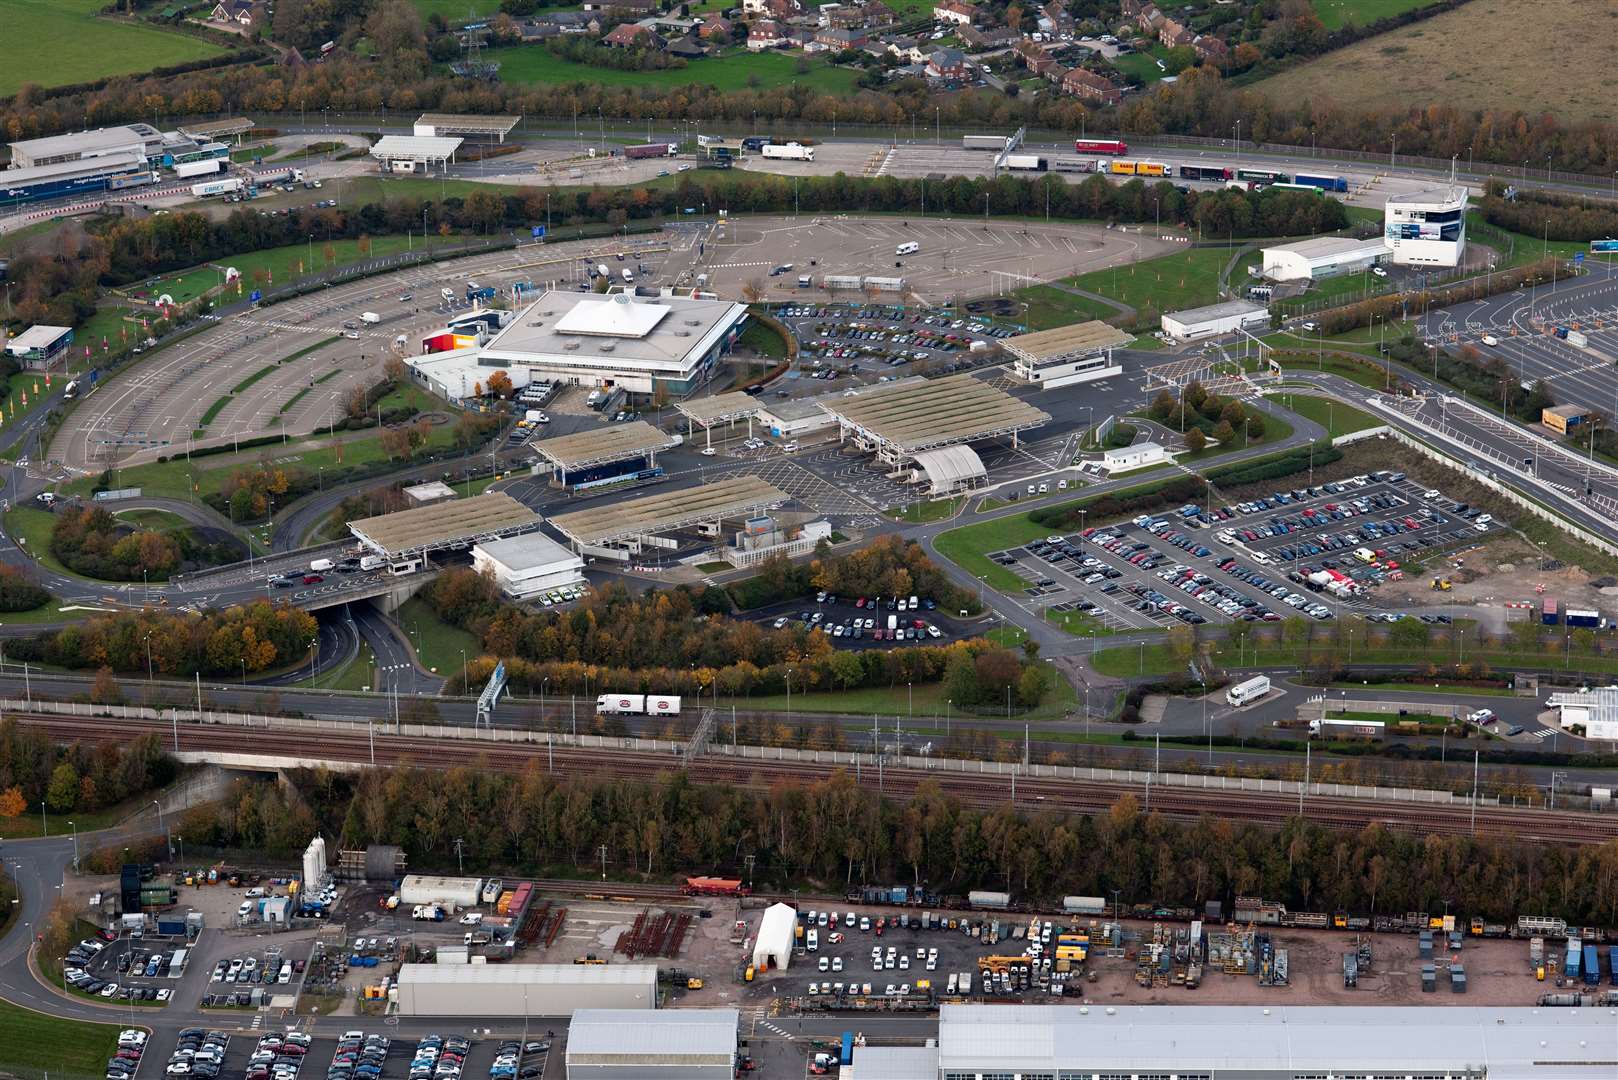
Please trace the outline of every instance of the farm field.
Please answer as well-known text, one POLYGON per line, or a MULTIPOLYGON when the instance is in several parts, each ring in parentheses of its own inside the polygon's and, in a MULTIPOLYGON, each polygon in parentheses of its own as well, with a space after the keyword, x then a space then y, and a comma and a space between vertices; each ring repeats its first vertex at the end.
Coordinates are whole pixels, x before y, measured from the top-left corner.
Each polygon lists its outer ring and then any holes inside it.
POLYGON ((538 46, 515 46, 486 50, 485 59, 501 62, 500 76, 504 83, 523 84, 585 82, 612 85, 675 88, 694 84, 710 85, 722 90, 748 89, 754 79, 761 89, 799 84, 816 91, 841 94, 852 93, 858 73, 812 61, 808 73, 798 74, 796 58, 777 53, 740 53, 696 61, 683 68, 647 72, 608 70, 567 61, 538 46))
POLYGON ((1334 30, 1350 23, 1363 27, 1380 19, 1397 15, 1426 6, 1432 0, 1313 0, 1313 6, 1323 25, 1329 30, 1334 30))
POLYGON ((0 95, 12 95, 26 83, 49 87, 90 81, 208 58, 224 52, 220 47, 198 39, 139 23, 125 23, 94 17, 104 5, 98 0, 0 0, 0 23, 16 41, 27 43, 26 47, 9 50, 6 64, 0 66, 0 95))
MULTIPOLYGON (((1439 102, 1459 110, 1498 109, 1534 117, 1547 112, 1565 124, 1583 120, 1618 120, 1618 100, 1603 79, 1545 79, 1546 58, 1555 57, 1557 71, 1601 71, 1618 27, 1618 7, 1575 0, 1543 0, 1534 6, 1532 18, 1524 18, 1521 6, 1508 0, 1477 0, 1390 35, 1378 35, 1253 85, 1279 104, 1306 100, 1348 107, 1373 107, 1401 110, 1439 102), (1580 27, 1580 33, 1568 34, 1570 26, 1580 27)), ((1362 7, 1370 0, 1348 0, 1362 7)))

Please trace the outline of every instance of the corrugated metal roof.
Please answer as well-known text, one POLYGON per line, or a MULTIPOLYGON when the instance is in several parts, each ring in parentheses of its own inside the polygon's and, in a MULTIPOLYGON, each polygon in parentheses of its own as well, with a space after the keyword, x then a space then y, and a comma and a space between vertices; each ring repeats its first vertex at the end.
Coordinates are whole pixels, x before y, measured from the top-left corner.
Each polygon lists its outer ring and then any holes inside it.
POLYGON ((553 526, 578 543, 593 544, 635 536, 672 531, 701 522, 741 516, 746 513, 788 500, 789 496, 774 485, 756 476, 744 475, 715 482, 555 516, 550 520, 553 526))
POLYGON ((1238 315, 1248 315, 1262 313, 1267 310, 1264 306, 1242 300, 1231 300, 1198 308, 1168 313, 1163 317, 1184 325, 1221 320, 1238 315))
POLYGON ((1351 237, 1323 236, 1285 244, 1265 246, 1261 253, 1284 252, 1295 254, 1307 259, 1315 259, 1376 254, 1388 250, 1381 236, 1363 240, 1351 237))
MULTIPOLYGON (((615 964, 595 965, 511 963, 494 965, 452 966, 406 963, 400 969, 400 983, 519 986, 524 985, 576 985, 585 986, 618 985, 655 987, 657 969, 655 964, 615 964)), ((637 1016, 645 1017, 644 1011, 630 1010, 637 1016)))
POLYGON ((575 469, 607 462, 627 459, 678 445, 678 437, 663 432, 644 421, 637 420, 607 425, 601 428, 541 440, 532 444, 534 450, 558 468, 575 469))
POLYGON ((1530 1077, 1578 1080, 1618 1074, 1618 1026, 1610 1009, 1553 1009, 1469 1007, 1095 1006, 1018 1006, 944 1005, 941 1010, 939 1067, 943 1071, 1062 1069, 1139 1072, 1391 1070, 1401 1074, 1486 1068, 1489 1080, 1525 1080, 1530 1077))
POLYGON ((1004 344, 1008 351, 1032 363, 1120 347, 1131 342, 1134 337, 1098 319, 1085 322, 1016 336, 1005 340, 1004 344))
POLYGON ((459 137, 429 137, 423 136, 385 135, 370 148, 370 156, 379 160, 388 159, 426 161, 435 161, 449 158, 464 140, 459 137))
POLYGON ((464 540, 537 526, 542 519, 533 510, 504 493, 490 493, 465 499, 453 500, 358 520, 349 523, 350 532, 377 549, 391 554, 443 546, 464 540))
POLYGON ((904 452, 913 453, 926 447, 963 442, 1049 423, 1050 415, 968 373, 934 380, 917 385, 870 390, 858 396, 824 403, 823 407, 844 422, 904 452))
POLYGON ((647 1057, 684 1064, 725 1064, 731 1060, 738 1046, 739 1010, 728 1008, 658 1010, 582 1009, 574 1012, 568 1031, 566 1058, 568 1064, 635 1064, 647 1057))
POLYGON ((853 1074, 856 1080, 938 1080, 939 1051, 937 1047, 908 1047, 867 1046, 854 1049, 853 1074))

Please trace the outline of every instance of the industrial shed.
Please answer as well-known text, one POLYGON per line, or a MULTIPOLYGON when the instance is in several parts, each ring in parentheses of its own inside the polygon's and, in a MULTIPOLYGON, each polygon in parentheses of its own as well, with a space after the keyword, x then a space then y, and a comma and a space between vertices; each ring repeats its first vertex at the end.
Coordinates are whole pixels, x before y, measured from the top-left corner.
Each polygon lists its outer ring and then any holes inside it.
POLYGON ((569 1017, 579 1009, 651 1010, 657 1005, 656 964, 622 964, 594 965, 513 963, 497 965, 444 966, 431 964, 404 964, 398 978, 399 1015, 415 1017, 569 1017))
POLYGON ((415 905, 441 903, 464 907, 477 905, 480 897, 481 879, 412 874, 403 878, 399 890, 400 903, 404 905, 415 905))
POLYGON ((575 1012, 569 1026, 565 1061, 567 1080, 730 1080, 735 1074, 738 1041, 739 1013, 737 1009, 711 1008, 660 1012, 650 1017, 638 1010, 582 1009, 575 1012))
POLYGON ((1363 240, 1347 237, 1326 236, 1262 248, 1262 271, 1265 276, 1279 281, 1298 280, 1319 280, 1333 276, 1367 270, 1390 253, 1381 236, 1363 240))
POLYGON ((1177 342, 1181 342, 1230 333, 1238 330, 1267 326, 1269 322, 1268 309, 1261 305, 1239 300, 1233 300, 1199 308, 1163 314, 1160 322, 1164 333, 1177 342))
POLYGON ((963 444, 955 444, 922 451, 915 455, 911 479, 918 483, 925 479, 928 483, 928 495, 941 497, 980 485, 986 481, 986 468, 981 459, 971 447, 963 444))
POLYGON ((752 964, 761 971, 770 969, 783 970, 788 968, 794 947, 797 922, 797 910, 786 903, 776 903, 765 911, 755 942, 752 964))

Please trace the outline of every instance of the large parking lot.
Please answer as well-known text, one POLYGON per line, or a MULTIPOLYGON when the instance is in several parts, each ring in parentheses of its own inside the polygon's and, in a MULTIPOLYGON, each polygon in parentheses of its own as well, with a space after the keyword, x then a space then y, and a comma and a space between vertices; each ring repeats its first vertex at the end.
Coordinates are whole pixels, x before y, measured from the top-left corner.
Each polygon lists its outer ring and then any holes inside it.
POLYGON ((886 598, 841 596, 820 591, 813 599, 774 605, 757 614, 758 621, 769 623, 778 629, 794 623, 804 628, 819 628, 832 639, 834 645, 856 649, 889 645, 922 644, 942 644, 971 634, 954 616, 941 612, 932 598, 913 598, 920 601, 912 607, 912 598, 886 598))
POLYGON ((809 377, 830 380, 842 376, 876 377, 925 372, 937 375, 972 369, 989 361, 990 345, 1017 332, 1010 328, 994 326, 974 318, 958 318, 948 313, 908 308, 902 305, 806 304, 779 304, 772 313, 792 330, 800 345, 800 366, 809 377))
POLYGON ((1402 578, 1408 561, 1475 543, 1500 526, 1488 514, 1412 482, 1400 472, 1380 472, 1284 491, 1227 506, 1208 508, 1192 505, 1123 523, 1089 527, 987 555, 1026 581, 1025 596, 1054 613, 1077 612, 1115 630, 1234 621, 1276 621, 1295 612, 1322 620, 1373 602, 1377 585, 1402 578))
POLYGON ((384 1035, 358 1025, 340 1037, 312 1037, 296 1032, 271 1031, 255 1036, 199 1028, 183 1030, 178 1036, 156 1035, 144 1055, 138 1076, 196 1076, 226 1080, 366 1080, 458 1080, 462 1077, 499 1080, 534 1080, 563 1073, 560 1052, 550 1053, 551 1041, 542 1029, 526 1040, 481 1040, 446 1029, 442 1034, 417 1038, 384 1035), (185 1062, 184 1070, 175 1071, 179 1062, 185 1062))

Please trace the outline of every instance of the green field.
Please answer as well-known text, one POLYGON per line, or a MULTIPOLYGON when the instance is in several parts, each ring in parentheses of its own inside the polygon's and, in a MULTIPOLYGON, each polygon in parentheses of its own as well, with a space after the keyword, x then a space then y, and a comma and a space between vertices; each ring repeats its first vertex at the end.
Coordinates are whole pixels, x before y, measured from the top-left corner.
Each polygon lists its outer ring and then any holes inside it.
POLYGON ((1327 428, 1329 436, 1334 437, 1385 425, 1384 421, 1354 407, 1309 394, 1288 394, 1272 395, 1272 399, 1286 408, 1327 428))
MULTIPOLYGON (((792 692, 791 707, 795 711, 863 715, 942 717, 946 710, 946 699, 941 682, 907 686, 857 688, 843 691, 792 692)), ((1028 713, 1017 711, 1014 715, 1037 719, 1054 719, 1070 708, 1076 699, 1072 685, 1057 677, 1047 700, 1028 713)), ((738 708, 783 711, 788 707, 787 694, 735 699, 738 708)), ((726 702, 721 697, 721 710, 726 702)))
POLYGON ((33 507, 18 505, 5 513, 5 531, 34 558, 47 568, 62 574, 72 574, 48 551, 55 517, 50 512, 33 507))
POLYGON ((243 295, 253 287, 253 273, 262 268, 273 278, 279 274, 282 281, 291 280, 312 267, 316 270, 347 266, 374 257, 396 254, 421 245, 422 236, 383 235, 370 238, 371 249, 368 255, 360 254, 358 239, 319 240, 231 256, 211 265, 193 268, 146 282, 126 290, 131 297, 144 298, 170 294, 178 303, 184 303, 224 284, 224 268, 236 267, 243 279, 230 293, 243 295), (329 261, 325 248, 332 248, 329 261))
POLYGON ((1015 547, 1048 534, 1049 530, 1031 521, 1022 513, 947 531, 936 537, 934 545, 941 554, 998 590, 1014 594, 1028 587, 1028 583, 1009 569, 990 560, 985 553, 1015 547))
POLYGON ((581 83, 673 89, 693 84, 709 85, 721 90, 766 89, 798 86, 823 93, 853 94, 858 72, 812 61, 807 73, 798 74, 796 58, 779 53, 749 53, 742 51, 696 61, 683 68, 644 72, 603 69, 568 61, 539 46, 512 46, 487 50, 484 55, 487 60, 501 62, 500 77, 507 84, 558 84, 581 83))
POLYGON ((423 665, 446 677, 453 677, 461 671, 463 650, 466 660, 476 659, 483 651, 479 642, 472 634, 441 621, 426 601, 418 597, 411 597, 396 613, 396 620, 416 649, 418 658, 423 665))
POLYGON ((1433 0, 1312 0, 1314 9, 1322 24, 1329 30, 1336 30, 1350 22, 1363 27, 1377 20, 1426 6, 1433 0))
POLYGON ((154 508, 140 508, 114 511, 114 515, 118 520, 142 529, 160 531, 189 528, 190 524, 186 519, 173 512, 154 508))
MULTIPOLYGON (((1218 275, 1232 253, 1227 247, 1192 248, 1136 263, 1062 279, 1065 283, 1134 307, 1138 324, 1156 326, 1158 314, 1215 303, 1219 298, 1218 275)), ((1016 291, 1013 295, 1029 304, 1028 320, 1035 329, 1097 318, 1117 317, 1118 311, 1087 297, 1071 295, 1051 286, 1032 286, 1016 291)))
POLYGON ((0 66, 0 95, 12 95, 27 83, 47 87, 85 82, 208 58, 225 52, 220 47, 198 39, 143 24, 94 17, 104 5, 100 0, 0 0, 0 23, 14 42, 27 44, 7 50, 7 62, 0 66))
MULTIPOLYGON (((1554 652, 1523 652, 1507 649, 1478 649, 1469 644, 1464 653, 1466 663, 1488 665, 1501 670, 1560 667, 1565 670, 1609 674, 1618 673, 1618 657, 1579 655, 1561 656, 1554 652)), ((1266 642, 1256 648, 1249 643, 1239 658, 1221 639, 1212 644, 1212 656, 1217 664, 1228 667, 1290 667, 1301 669, 1310 666, 1311 657, 1328 655, 1347 660, 1346 647, 1317 644, 1313 649, 1302 643, 1266 642)), ((1116 677, 1184 672, 1185 662, 1168 644, 1145 644, 1098 649, 1091 661, 1098 672, 1116 677)), ((1353 651, 1354 663, 1418 666, 1426 663, 1441 664, 1458 662, 1461 651, 1454 645, 1443 643, 1424 648, 1392 645, 1369 647, 1357 644, 1353 651)))
MULTIPOLYGON (((411 0, 411 4, 421 15, 424 20, 436 14, 444 18, 449 25, 454 26, 467 21, 469 15, 476 19, 496 14, 501 9, 498 0, 411 0)), ((564 10, 559 8, 550 10, 564 10)))
POLYGON ((48 1071, 74 1076, 99 1076, 105 1073, 107 1060, 116 1052, 118 1034, 122 1025, 71 1021, 36 1012, 5 1002, 0 1002, 0 1070, 15 1070, 15 1075, 23 1077, 41 1076, 48 1071))

